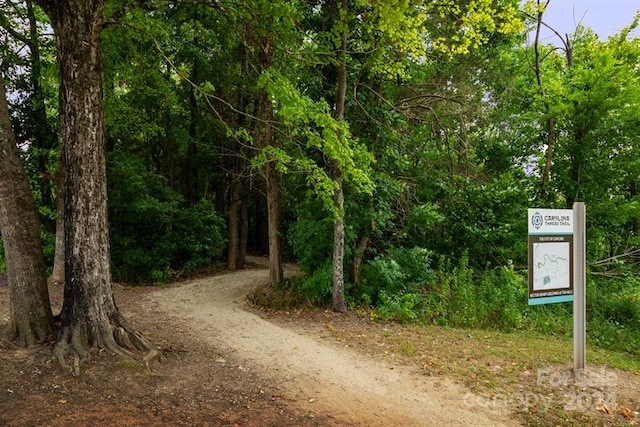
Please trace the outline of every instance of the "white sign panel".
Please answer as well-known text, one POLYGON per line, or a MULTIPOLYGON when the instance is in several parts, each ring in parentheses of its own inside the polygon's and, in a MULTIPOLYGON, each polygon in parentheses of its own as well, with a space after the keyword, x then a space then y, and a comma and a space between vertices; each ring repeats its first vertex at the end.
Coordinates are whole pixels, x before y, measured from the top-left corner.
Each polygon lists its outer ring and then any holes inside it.
POLYGON ((533 243, 533 291, 538 292, 571 288, 571 255, 570 246, 571 242, 567 241, 539 241, 533 243))
POLYGON ((573 211, 570 209, 540 209, 534 208, 528 210, 528 231, 529 235, 551 235, 555 234, 566 235, 573 235, 573 211))

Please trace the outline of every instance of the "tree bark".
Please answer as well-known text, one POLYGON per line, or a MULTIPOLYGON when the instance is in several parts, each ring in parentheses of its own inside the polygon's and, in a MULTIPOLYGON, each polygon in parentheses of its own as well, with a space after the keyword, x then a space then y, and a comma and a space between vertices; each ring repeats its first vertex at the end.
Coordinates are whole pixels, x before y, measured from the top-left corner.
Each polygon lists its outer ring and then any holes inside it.
MULTIPOLYGON (((546 197, 552 164, 553 164, 553 155, 555 144, 554 120, 551 114, 551 110, 542 81, 541 66, 540 39, 540 32, 541 32, 543 12, 539 11, 537 17, 537 22, 534 45, 535 63, 534 67, 538 89, 545 109, 546 119, 546 143, 545 164, 543 169, 541 185, 542 193, 543 198, 546 197)), ((538 6, 540 7, 539 1, 538 6)))
POLYGON ((338 185, 334 194, 334 202, 338 213, 334 221, 333 265, 332 276, 333 287, 332 302, 332 307, 335 312, 347 312, 347 307, 344 290, 344 242, 345 238, 344 221, 344 200, 342 179, 338 171, 334 177, 338 185))
POLYGON ((28 347, 45 340, 53 332, 53 320, 50 307, 40 235, 40 226, 35 201, 30 189, 28 179, 21 160, 11 125, 3 79, 0 73, 0 171, 0 229, 5 255, 8 277, 10 305, 10 339, 28 347))
POLYGON ((238 262, 240 250, 240 226, 241 220, 240 216, 241 206, 241 201, 240 197, 241 191, 239 177, 234 177, 231 184, 229 199, 229 211, 228 215, 229 219, 228 224, 228 230, 229 238, 228 251, 227 268, 232 271, 238 270, 238 262))
POLYGON ((277 174, 274 161, 270 161, 266 164, 265 169, 267 192, 268 239, 269 243, 269 285, 276 286, 282 282, 283 278, 283 266, 281 254, 279 227, 279 194, 277 174))
POLYGON ((64 172, 64 198, 65 282, 63 306, 60 315, 62 328, 54 349, 55 355, 63 365, 67 353, 71 352, 76 357, 84 357, 90 347, 104 348, 122 356, 132 356, 131 350, 149 351, 148 356, 156 353, 151 344, 138 333, 130 328, 120 314, 114 300, 111 283, 107 214, 107 197, 105 151, 105 127, 102 95, 103 71, 99 48, 99 42, 104 2, 97 0, 37 0, 50 19, 57 37, 58 59, 60 74, 60 126, 64 172))
POLYGON ((194 59, 191 80, 193 84, 189 83, 189 98, 190 118, 188 134, 189 134, 189 141, 187 147, 187 152, 185 170, 185 192, 187 204, 191 206, 198 201, 199 197, 198 190, 198 170, 196 161, 197 153, 198 127, 198 107, 194 85, 199 81, 197 60, 194 59))
POLYGON ((370 237, 369 233, 361 237, 355 249, 353 265, 352 272, 352 276, 353 284, 357 285, 360 281, 362 262, 363 262, 365 253, 369 243, 370 237))
MULTIPOLYGON (((332 266, 332 286, 333 290, 332 307, 336 312, 345 312, 347 309, 344 292, 344 240, 345 236, 344 227, 344 198, 342 174, 339 165, 335 161, 332 166, 333 170, 334 179, 337 185, 334 194, 334 201, 337 212, 334 218, 334 236, 332 266)), ((347 27, 346 23, 342 22, 341 38, 339 50, 339 60, 337 81, 338 89, 335 105, 335 118, 339 121, 344 120, 347 86, 346 59, 347 27)), ((342 0, 339 6, 340 16, 346 16, 347 10, 347 0, 342 0)), ((338 137, 343 138, 342 133, 338 137)))
POLYGON ((59 164, 59 170, 56 176, 56 210, 57 214, 56 223, 55 249, 54 254, 54 263, 50 281, 56 285, 64 285, 64 262, 65 258, 64 227, 64 196, 63 173, 64 166, 61 161, 59 164))
MULTIPOLYGON (((541 64, 542 58, 540 50, 540 38, 541 28, 543 24, 543 9, 537 13, 537 22, 534 43, 534 47, 535 63, 534 68, 538 89, 544 106, 546 118, 546 145, 545 162, 542 174, 541 187, 541 194, 543 198, 547 197, 553 162, 556 140, 555 121, 552 115, 551 106, 546 94, 542 79, 542 73, 541 64)), ((553 30, 556 35, 560 38, 563 44, 565 52, 568 67, 571 68, 573 64, 573 48, 568 36, 562 38, 558 32, 553 30)), ((540 0, 536 3, 540 9, 540 0)))
MULTIPOLYGON (((280 210, 278 176, 276 169, 275 160, 267 159, 264 172, 265 174, 267 205, 269 261, 269 286, 276 286, 282 282, 284 277, 281 250, 281 243, 279 231, 280 210)), ((263 148, 275 145, 274 120, 274 112, 272 103, 270 98, 266 91, 262 95, 262 112, 264 124, 264 132, 262 144, 263 148)), ((272 58, 272 49, 273 47, 271 39, 267 39, 262 42, 262 69, 267 70, 271 64, 272 58)))

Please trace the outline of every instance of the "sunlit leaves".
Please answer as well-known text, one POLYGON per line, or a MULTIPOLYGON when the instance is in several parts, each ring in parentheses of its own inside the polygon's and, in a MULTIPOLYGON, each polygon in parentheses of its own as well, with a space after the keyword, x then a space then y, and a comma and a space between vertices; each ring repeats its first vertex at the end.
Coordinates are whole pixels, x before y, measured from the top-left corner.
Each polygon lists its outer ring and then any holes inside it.
POLYGON ((344 121, 338 121, 332 116, 328 104, 324 101, 315 101, 304 95, 287 79, 273 70, 267 70, 261 77, 259 84, 266 89, 273 102, 275 112, 287 133, 283 143, 289 150, 273 147, 266 147, 253 160, 254 166, 263 164, 267 161, 275 161, 280 172, 303 172, 307 174, 307 181, 315 193, 323 202, 325 209, 333 214, 337 214, 332 197, 337 185, 335 181, 326 174, 325 165, 312 160, 315 152, 330 161, 338 164, 349 184, 359 192, 372 193, 373 186, 368 170, 374 158, 352 137, 348 124, 344 121))

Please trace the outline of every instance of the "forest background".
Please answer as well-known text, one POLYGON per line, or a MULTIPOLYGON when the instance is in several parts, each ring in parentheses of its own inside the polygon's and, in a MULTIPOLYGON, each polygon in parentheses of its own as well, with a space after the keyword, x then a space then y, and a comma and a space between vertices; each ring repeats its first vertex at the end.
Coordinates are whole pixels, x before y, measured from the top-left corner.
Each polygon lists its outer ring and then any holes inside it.
MULTIPOLYGON (((544 24, 544 2, 494 1, 252 1, 236 2, 106 1, 102 37, 111 267, 114 280, 126 283, 163 283, 223 267, 242 269, 246 253, 270 254, 270 286, 253 296, 257 302, 281 308, 299 304, 331 305, 338 310, 362 307, 381 319, 457 326, 539 331, 560 336, 572 333, 570 305, 527 306, 527 207, 566 208, 581 200, 587 205, 588 264, 587 291, 589 342, 636 355, 640 354, 640 72, 640 39, 628 37, 640 16, 630 17, 629 26, 605 41, 583 26, 547 45, 535 36, 544 24), (306 275, 286 281, 282 278, 282 259, 297 261, 306 275)), ((56 45, 47 17, 33 3, 2 0, 0 9, 1 67, 7 89, 12 123, 39 211, 45 256, 53 281, 63 281, 62 265, 56 261, 56 233, 65 214, 61 212, 56 45)), ((6 267, 0 250, 0 273, 6 267)))

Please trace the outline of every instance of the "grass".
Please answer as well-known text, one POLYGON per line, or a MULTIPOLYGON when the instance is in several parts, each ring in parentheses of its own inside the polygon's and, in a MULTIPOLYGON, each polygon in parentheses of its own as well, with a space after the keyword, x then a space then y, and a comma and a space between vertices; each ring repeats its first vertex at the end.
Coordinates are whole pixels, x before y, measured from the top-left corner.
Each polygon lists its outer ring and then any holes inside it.
POLYGON ((519 331, 509 332, 424 325, 371 322, 367 314, 363 312, 342 320, 334 319, 331 333, 340 343, 349 342, 352 347, 374 357, 415 366, 418 372, 430 376, 447 376, 466 386, 483 400, 483 407, 489 402, 497 408, 506 410, 524 424, 534 426, 627 426, 639 420, 636 412, 640 411, 640 361, 633 355, 599 348, 587 343, 587 373, 581 377, 573 375, 573 340, 569 337, 555 337, 536 332, 519 331))

